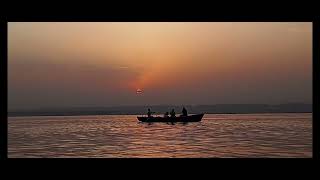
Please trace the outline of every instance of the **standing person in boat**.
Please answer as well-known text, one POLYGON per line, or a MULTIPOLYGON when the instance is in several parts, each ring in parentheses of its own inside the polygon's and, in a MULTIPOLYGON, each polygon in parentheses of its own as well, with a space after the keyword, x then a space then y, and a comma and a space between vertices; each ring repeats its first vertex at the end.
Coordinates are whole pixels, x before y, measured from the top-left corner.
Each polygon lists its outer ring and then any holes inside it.
POLYGON ((175 112, 173 108, 172 111, 170 113, 171 117, 176 117, 175 114, 175 112))
POLYGON ((187 109, 186 111, 185 107, 183 107, 182 114, 182 116, 187 116, 188 114, 187 113, 187 109))

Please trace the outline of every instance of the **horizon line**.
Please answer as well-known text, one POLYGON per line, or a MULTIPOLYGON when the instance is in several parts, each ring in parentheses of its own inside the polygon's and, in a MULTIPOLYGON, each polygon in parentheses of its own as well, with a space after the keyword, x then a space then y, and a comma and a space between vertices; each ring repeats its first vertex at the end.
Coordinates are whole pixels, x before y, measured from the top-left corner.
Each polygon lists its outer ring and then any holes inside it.
POLYGON ((228 103, 208 104, 179 104, 181 105, 175 104, 159 104, 139 105, 116 105, 96 106, 91 106, 89 105, 85 106, 79 105, 81 106, 66 106, 58 107, 54 106, 48 107, 44 107, 34 108, 36 107, 30 108, 8 108, 8 112, 11 111, 15 111, 34 110, 39 110, 58 109, 62 109, 81 108, 112 108, 131 107, 137 107, 164 106, 179 106, 177 107, 184 106, 208 106, 227 105, 267 105, 271 106, 284 105, 313 105, 313 103, 297 102, 288 102, 286 103, 228 103))

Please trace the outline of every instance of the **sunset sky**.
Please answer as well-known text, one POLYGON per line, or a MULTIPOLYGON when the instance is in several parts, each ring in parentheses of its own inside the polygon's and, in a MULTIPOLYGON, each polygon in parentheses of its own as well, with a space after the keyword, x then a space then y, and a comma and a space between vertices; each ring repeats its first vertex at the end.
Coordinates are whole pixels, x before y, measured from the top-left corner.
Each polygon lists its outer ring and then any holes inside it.
POLYGON ((295 102, 312 103, 312 23, 209 23, 175 23, 171 22, 165 23, 153 22, 130 23, 126 22, 118 23, 67 23, 31 23, 9 22, 8 27, 8 100, 9 109, 82 106, 111 106, 134 105, 171 104, 179 105, 190 104, 266 103, 274 104, 295 102))

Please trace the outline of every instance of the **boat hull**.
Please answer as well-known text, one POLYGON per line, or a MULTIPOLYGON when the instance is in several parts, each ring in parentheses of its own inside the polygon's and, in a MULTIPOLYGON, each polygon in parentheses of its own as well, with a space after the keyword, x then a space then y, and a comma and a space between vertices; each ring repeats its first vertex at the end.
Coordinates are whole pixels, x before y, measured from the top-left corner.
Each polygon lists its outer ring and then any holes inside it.
POLYGON ((142 122, 200 122, 202 119, 204 115, 205 114, 197 114, 195 115, 186 116, 168 117, 151 117, 151 118, 139 116, 138 115, 137 119, 142 122))

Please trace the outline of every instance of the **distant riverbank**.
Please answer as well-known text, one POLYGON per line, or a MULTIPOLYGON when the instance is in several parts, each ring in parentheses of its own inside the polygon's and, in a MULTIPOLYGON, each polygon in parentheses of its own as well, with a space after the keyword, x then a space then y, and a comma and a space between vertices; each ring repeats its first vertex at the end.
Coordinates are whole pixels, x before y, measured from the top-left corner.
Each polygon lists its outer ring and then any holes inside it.
MULTIPOLYGON (((179 114, 182 110, 182 106, 174 105, 153 105, 149 106, 126 106, 104 107, 83 107, 61 108, 54 108, 22 110, 8 110, 8 117, 25 116, 69 116, 92 115, 137 115, 146 114, 147 108, 151 108, 155 114, 162 114, 173 109, 179 114)), ((276 105, 260 104, 228 104, 206 105, 185 105, 186 108, 190 114, 204 113, 209 114, 244 114, 267 113, 312 113, 312 104, 295 104, 280 104, 276 105)))

